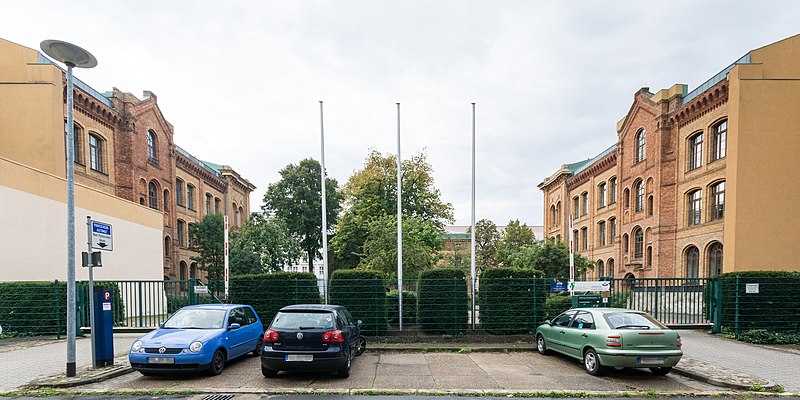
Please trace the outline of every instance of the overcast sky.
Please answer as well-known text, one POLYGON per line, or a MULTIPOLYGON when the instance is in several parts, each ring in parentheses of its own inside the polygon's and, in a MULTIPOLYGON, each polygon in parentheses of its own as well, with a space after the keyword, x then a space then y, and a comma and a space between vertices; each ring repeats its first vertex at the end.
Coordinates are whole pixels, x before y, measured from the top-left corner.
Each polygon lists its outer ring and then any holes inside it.
POLYGON ((690 91, 752 49, 800 33, 800 2, 794 1, 429 1, 106 1, 23 1, 4 3, 0 15, 0 37, 38 50, 40 40, 57 39, 72 42, 92 52, 100 62, 94 70, 77 70, 75 75, 102 93, 114 87, 141 96, 143 90, 153 91, 165 116, 175 126, 175 142, 201 159, 231 166, 258 187, 251 197, 251 209, 260 207, 266 186, 278 179, 280 168, 308 157, 320 159, 319 100, 325 101, 326 159, 328 174, 344 184, 373 148, 385 153, 396 152, 396 101, 401 103, 403 158, 426 150, 444 200, 454 205, 457 224, 470 224, 470 168, 471 102, 477 103, 477 216, 504 225, 510 218, 541 226, 543 195, 536 185, 563 164, 593 157, 616 141, 615 123, 626 114, 639 87, 650 87, 653 92, 676 83, 688 83, 690 91))

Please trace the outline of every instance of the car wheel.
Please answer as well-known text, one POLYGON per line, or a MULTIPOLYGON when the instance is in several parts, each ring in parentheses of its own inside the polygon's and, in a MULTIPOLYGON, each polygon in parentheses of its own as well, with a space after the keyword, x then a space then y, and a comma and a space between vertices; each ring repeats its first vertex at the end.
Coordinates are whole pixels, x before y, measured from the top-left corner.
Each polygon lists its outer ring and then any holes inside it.
POLYGON ((156 376, 157 374, 151 372, 139 371, 143 376, 152 377, 152 376, 156 376))
POLYGON ((590 348, 591 349, 586 350, 584 354, 583 360, 584 368, 588 374, 596 376, 601 374, 602 367, 600 364, 599 359, 595 350, 590 348))
POLYGON ((224 370, 226 362, 226 357, 225 352, 221 349, 217 349, 212 357, 211 363, 209 371, 209 375, 218 375, 224 370))
POLYGON ((360 356, 365 351, 367 344, 365 339, 363 336, 359 336, 356 343, 355 349, 354 356, 360 356))
POLYGON ((268 369, 263 366, 261 367, 262 375, 265 377, 274 377, 278 375, 279 371, 275 370, 268 369))
POLYGON ((653 368, 649 368, 654 375, 662 376, 666 375, 670 373, 672 369, 672 367, 651 367, 653 368))
POLYGON ((351 363, 351 359, 348 355, 346 366, 345 366, 337 371, 337 376, 341 378, 348 378, 350 375, 351 363))
POLYGON ((252 351, 252 355, 258 357, 256 356, 260 356, 263 345, 262 338, 259 338, 256 348, 252 351))
POLYGON ((544 337, 540 334, 538 334, 537 337, 537 351, 542 355, 546 355, 550 353, 551 352, 547 349, 544 337))

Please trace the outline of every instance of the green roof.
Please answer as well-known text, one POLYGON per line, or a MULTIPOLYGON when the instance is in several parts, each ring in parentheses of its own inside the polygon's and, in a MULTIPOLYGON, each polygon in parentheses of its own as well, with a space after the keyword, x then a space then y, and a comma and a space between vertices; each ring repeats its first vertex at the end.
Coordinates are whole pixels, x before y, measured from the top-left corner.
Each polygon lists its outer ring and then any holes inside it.
POLYGON ((201 161, 205 164, 220 173, 223 168, 223 166, 213 163, 206 161, 201 161))

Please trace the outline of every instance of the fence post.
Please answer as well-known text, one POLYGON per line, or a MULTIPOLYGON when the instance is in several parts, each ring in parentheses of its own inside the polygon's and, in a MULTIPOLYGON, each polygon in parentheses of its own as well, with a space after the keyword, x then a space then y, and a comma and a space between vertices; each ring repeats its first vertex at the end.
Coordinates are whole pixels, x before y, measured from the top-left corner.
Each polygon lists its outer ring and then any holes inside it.
POLYGON ((736 286, 735 291, 736 289, 735 300, 735 338, 738 339, 739 337, 739 295, 740 281, 740 277, 736 275, 736 286))
POLYGON ((138 285, 138 305, 139 323, 139 327, 144 326, 143 315, 143 298, 142 281, 139 281, 137 287, 138 285))
POLYGON ((654 318, 659 319, 658 311, 659 301, 659 278, 655 278, 655 295, 654 304, 655 302, 654 309, 654 318))
POLYGON ((537 309, 537 294, 536 289, 538 284, 537 282, 538 278, 534 276, 533 279, 533 307, 534 325, 533 323, 534 329, 535 329, 539 321, 537 321, 537 314, 538 316, 537 309))
POLYGON ((713 279, 713 291, 712 289, 713 297, 713 320, 714 326, 712 329, 711 333, 717 333, 721 332, 722 318, 722 287, 721 278, 718 277, 713 279))
POLYGON ((56 322, 56 331, 57 339, 60 339, 61 335, 60 334, 60 312, 61 314, 60 305, 58 281, 57 278, 54 282, 55 292, 55 300, 56 308, 55 306, 56 322))

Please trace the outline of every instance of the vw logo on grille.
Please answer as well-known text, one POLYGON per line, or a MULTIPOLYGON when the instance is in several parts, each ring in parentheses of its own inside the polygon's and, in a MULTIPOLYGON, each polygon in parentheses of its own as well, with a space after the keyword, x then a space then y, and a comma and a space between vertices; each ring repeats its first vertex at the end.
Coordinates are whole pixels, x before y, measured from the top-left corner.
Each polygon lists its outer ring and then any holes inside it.
POLYGON ((302 340, 304 336, 302 332, 298 332, 296 336, 298 340, 302 340))
POLYGON ((166 352, 166 348, 164 347, 160 347, 158 350, 158 351, 160 354, 164 354, 166 352))

